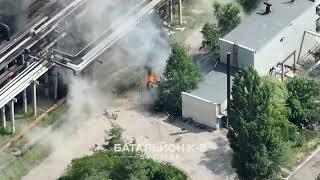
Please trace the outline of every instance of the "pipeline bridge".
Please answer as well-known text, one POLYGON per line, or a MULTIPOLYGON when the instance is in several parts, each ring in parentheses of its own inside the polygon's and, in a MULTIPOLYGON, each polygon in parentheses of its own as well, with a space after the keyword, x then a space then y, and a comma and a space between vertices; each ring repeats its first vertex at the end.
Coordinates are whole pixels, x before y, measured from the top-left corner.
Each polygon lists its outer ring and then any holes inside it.
MULTIPOLYGON (((37 115, 37 86, 43 85, 46 96, 50 95, 56 99, 58 95, 58 89, 59 81, 58 68, 66 68, 72 70, 76 76, 87 68, 94 68, 95 61, 108 49, 129 32, 146 16, 156 12, 164 7, 170 9, 172 18, 172 0, 142 0, 124 11, 125 13, 110 22, 104 24, 103 17, 99 24, 101 28, 90 40, 78 38, 76 29, 87 27, 86 23, 91 20, 86 20, 87 10, 85 8, 96 0, 34 0, 25 11, 27 11, 26 22, 23 28, 13 29, 12 26, 1 22, 5 18, 1 18, 2 14, 0 14, 0 113, 3 127, 6 127, 7 117, 10 119, 12 126, 12 132, 15 133, 15 105, 17 102, 21 103, 25 114, 28 110, 28 101, 31 99, 34 115, 37 115)), ((179 0, 180 17, 181 20, 181 0, 179 0)))

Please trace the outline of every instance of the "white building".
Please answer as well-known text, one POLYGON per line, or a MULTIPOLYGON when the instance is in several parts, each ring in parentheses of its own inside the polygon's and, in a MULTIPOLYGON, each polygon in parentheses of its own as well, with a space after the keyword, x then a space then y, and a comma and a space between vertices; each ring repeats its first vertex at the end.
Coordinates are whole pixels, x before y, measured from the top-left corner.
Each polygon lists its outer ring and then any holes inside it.
MULTIPOLYGON (((241 24, 224 37, 220 39, 220 61, 226 64, 226 56, 227 52, 231 52, 231 63, 232 65, 242 69, 246 69, 250 66, 252 66, 262 75, 268 74, 271 68, 287 59, 285 65, 293 65, 294 60, 297 60, 303 35, 305 30, 316 31, 317 29, 316 25, 319 18, 317 14, 317 8, 319 4, 318 0, 314 1, 308 0, 267 0, 271 5, 271 12, 266 13, 266 5, 262 3, 260 7, 253 12, 250 16, 245 18, 241 24)), ((302 57, 317 44, 314 38, 306 38, 300 55, 302 57)))
POLYGON ((204 81, 200 82, 197 89, 189 93, 182 92, 182 113, 183 117, 187 118, 191 118, 198 123, 206 125, 210 127, 218 129, 220 125, 221 119, 224 116, 227 105, 227 75, 225 71, 227 66, 222 65, 218 65, 216 70, 211 72, 205 76, 204 81))
MULTIPOLYGON (((262 75, 268 74, 271 68, 276 67, 278 63, 291 65, 298 59, 299 53, 302 58, 311 49, 317 45, 317 41, 313 38, 306 38, 302 49, 300 53, 300 47, 305 30, 313 31, 317 30, 316 24, 319 20, 317 13, 317 8, 320 1, 300 0, 268 0, 268 3, 272 5, 269 13, 265 13, 267 9, 265 4, 263 3, 249 16, 244 19, 240 25, 224 37, 220 39, 220 62, 226 63, 227 52, 231 52, 231 64, 241 69, 246 69, 251 65, 262 75)), ((191 118, 195 121, 210 127, 219 127, 219 120, 224 115, 227 105, 227 74, 216 70, 208 74, 196 90, 189 93, 182 93, 182 115, 186 118, 191 118)))

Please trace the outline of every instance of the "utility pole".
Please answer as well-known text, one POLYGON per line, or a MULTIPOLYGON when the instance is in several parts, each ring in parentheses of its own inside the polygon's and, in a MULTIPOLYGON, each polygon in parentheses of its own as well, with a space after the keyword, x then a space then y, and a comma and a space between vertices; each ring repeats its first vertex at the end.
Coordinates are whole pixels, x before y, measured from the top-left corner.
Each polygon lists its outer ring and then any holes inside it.
POLYGON ((230 73, 231 68, 230 63, 231 54, 229 51, 227 54, 227 120, 226 125, 228 129, 229 125, 229 120, 230 110, 231 90, 231 71, 230 73))
POLYGON ((182 0, 179 0, 178 8, 179 10, 179 24, 181 28, 182 26, 182 0))

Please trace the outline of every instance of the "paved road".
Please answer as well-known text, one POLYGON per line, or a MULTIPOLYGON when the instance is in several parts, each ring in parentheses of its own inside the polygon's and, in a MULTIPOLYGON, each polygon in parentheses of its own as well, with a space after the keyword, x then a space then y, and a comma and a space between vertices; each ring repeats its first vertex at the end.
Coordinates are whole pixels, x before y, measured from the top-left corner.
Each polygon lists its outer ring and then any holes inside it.
POLYGON ((312 158, 299 169, 288 179, 290 180, 314 180, 317 175, 320 174, 320 151, 318 151, 312 158))

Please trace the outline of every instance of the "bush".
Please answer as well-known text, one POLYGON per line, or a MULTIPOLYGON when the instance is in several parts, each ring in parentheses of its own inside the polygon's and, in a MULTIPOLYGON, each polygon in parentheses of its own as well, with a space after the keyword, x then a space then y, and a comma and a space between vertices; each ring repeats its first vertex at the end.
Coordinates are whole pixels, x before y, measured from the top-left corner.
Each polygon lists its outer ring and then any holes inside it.
POLYGON ((293 79, 286 82, 286 86, 288 90, 289 96, 287 100, 287 105, 291 111, 289 118, 291 122, 298 126, 304 125, 308 125, 314 123, 319 123, 317 122, 313 122, 319 120, 319 109, 320 107, 318 103, 314 100, 319 97, 320 93, 320 84, 314 80, 306 77, 297 77, 293 79))
POLYGON ((12 134, 12 130, 10 128, 6 128, 2 127, 0 129, 0 135, 8 135, 12 134))

